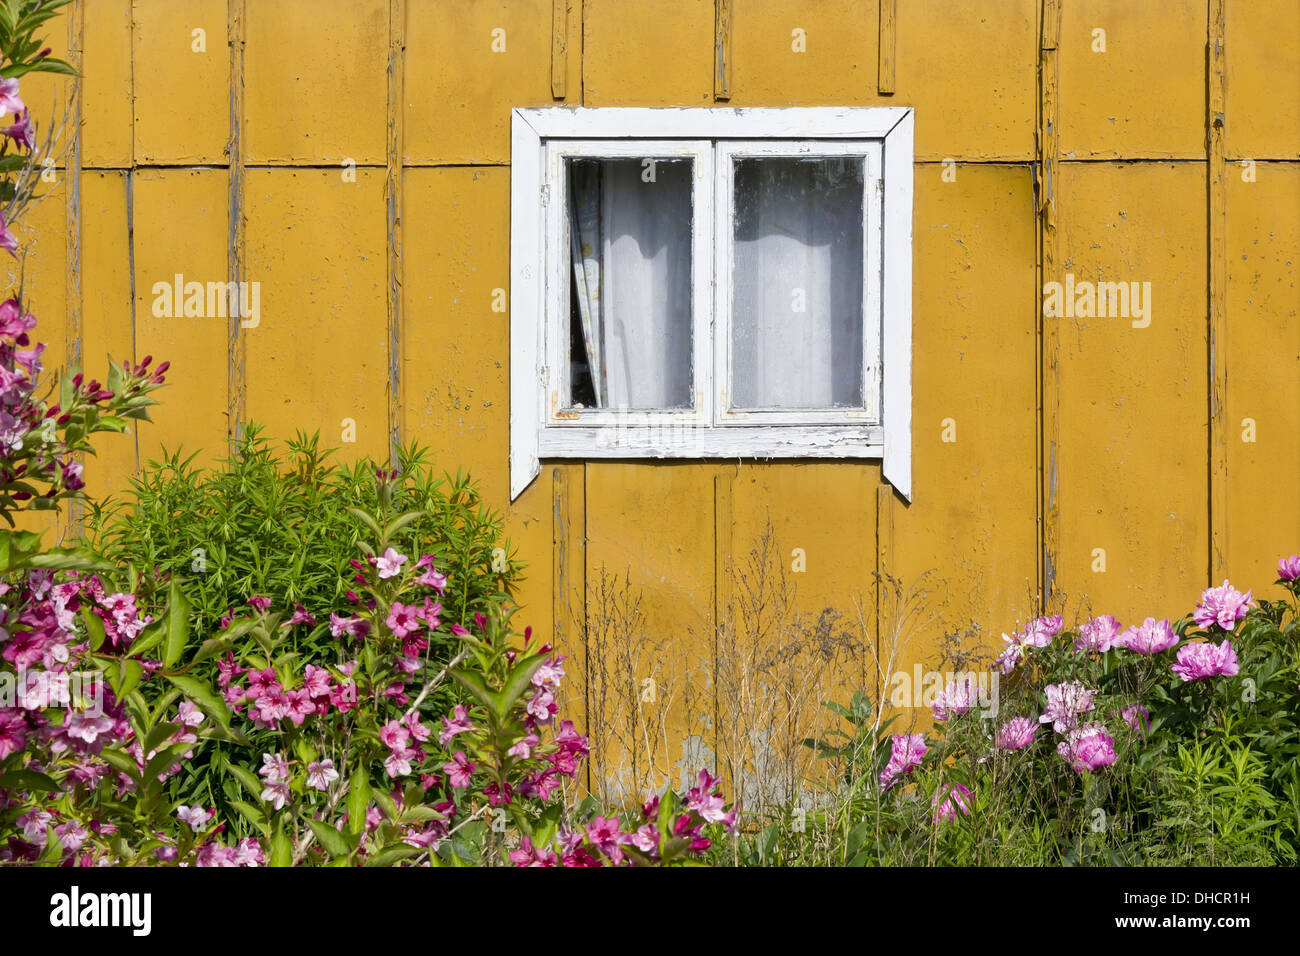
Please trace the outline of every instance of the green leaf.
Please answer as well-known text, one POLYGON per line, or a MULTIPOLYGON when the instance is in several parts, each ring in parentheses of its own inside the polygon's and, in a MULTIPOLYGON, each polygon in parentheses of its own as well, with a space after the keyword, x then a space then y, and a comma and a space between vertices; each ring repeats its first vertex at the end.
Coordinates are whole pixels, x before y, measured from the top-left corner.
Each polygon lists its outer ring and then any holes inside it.
POLYGON ((180 762, 185 754, 195 746, 193 743, 176 743, 168 746, 159 751, 153 758, 149 760, 142 775, 144 784, 148 787, 155 787, 158 783, 157 777, 163 774, 172 766, 180 762))
POLYGON ((360 508, 349 506, 348 511, 361 521, 374 535, 378 540, 383 537, 379 526, 372 516, 360 508))
POLYGON ((194 678, 182 675, 165 674, 166 679, 178 688, 210 717, 215 720, 226 730, 230 730, 231 714, 225 702, 204 683, 194 678))
POLYGON ((175 665, 183 652, 189 637, 190 604, 177 581, 173 580, 169 586, 168 609, 166 615, 166 626, 167 634, 163 657, 163 665, 169 668, 175 665))
POLYGON ((147 754, 156 750, 163 743, 172 737, 182 727, 180 723, 163 722, 156 725, 145 736, 142 744, 143 752, 147 754))
POLYGON ((244 767, 233 762, 229 757, 225 757, 224 762, 227 770, 255 800, 260 800, 263 787, 253 773, 244 767))
POLYGON ((268 865, 272 867, 292 867, 293 851, 292 841, 284 832, 281 819, 277 818, 271 840, 271 850, 268 865))
POLYGON ((463 686, 499 720, 501 715, 496 697, 487 686, 482 675, 477 672, 457 668, 449 671, 450 676, 463 686))
POLYGON ((125 753, 112 748, 104 748, 98 755, 119 771, 124 773, 139 785, 141 781, 140 769, 133 758, 125 753))
POLYGON ((265 813, 260 808, 243 801, 231 800, 229 804, 264 835, 268 837, 272 836, 270 825, 265 813))
POLYGON ((516 662, 502 690, 496 695, 497 713, 501 715, 508 714, 521 696, 529 686, 533 675, 550 655, 537 655, 516 662))
POLYGON ((103 620, 86 605, 82 608, 80 616, 89 637, 91 652, 98 651, 103 645, 106 639, 106 632, 103 620))
POLYGON ((308 820, 308 824, 324 849, 335 859, 347 857, 351 851, 343 835, 337 830, 327 824, 314 820, 308 820))
POLYGON ((366 813, 372 798, 372 789, 367 768, 359 766, 353 773, 350 779, 346 803, 348 815, 348 828, 354 833, 359 833, 363 831, 366 823, 366 813))
POLYGON ((54 779, 42 773, 25 769, 19 769, 0 774, 0 788, 12 790, 40 790, 53 793, 60 792, 62 788, 54 779))
POLYGON ((148 651, 160 644, 166 632, 164 618, 152 622, 146 626, 138 637, 130 646, 127 653, 132 657, 142 657, 148 651))
POLYGON ((368 867, 387 867, 406 859, 417 856, 426 851, 421 848, 402 843, 388 845, 369 858, 364 865, 368 867))
POLYGON ((117 667, 109 666, 104 671, 105 676, 118 699, 123 699, 138 685, 144 674, 144 670, 141 664, 137 661, 122 658, 118 663, 117 667))

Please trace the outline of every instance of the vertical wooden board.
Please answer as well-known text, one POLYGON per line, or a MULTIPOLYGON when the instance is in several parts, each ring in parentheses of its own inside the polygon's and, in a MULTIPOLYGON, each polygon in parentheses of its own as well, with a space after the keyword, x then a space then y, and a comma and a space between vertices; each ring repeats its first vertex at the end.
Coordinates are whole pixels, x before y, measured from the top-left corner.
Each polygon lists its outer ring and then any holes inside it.
POLYGON ((1300 164, 1270 164, 1259 167, 1257 182, 1245 182, 1229 167, 1227 240, 1229 280, 1227 291, 1228 312, 1226 429, 1228 436, 1228 570, 1235 584, 1278 597, 1269 586, 1277 577, 1277 558, 1300 552, 1300 399, 1300 297, 1296 249, 1300 249, 1300 164))
POLYGON ((208 464, 225 456, 227 381, 226 319, 214 316, 185 316, 184 302, 169 315, 163 285, 174 286, 178 274, 187 282, 227 282, 228 185, 225 170, 142 170, 132 173, 135 281, 135 343, 138 356, 153 355, 155 363, 171 361, 166 387, 159 393, 160 405, 150 410, 153 423, 139 425, 139 461, 143 464, 183 447, 187 453, 200 452, 195 464, 208 464))
POLYGON ((798 796, 793 781, 816 777, 828 768, 802 741, 807 738, 827 739, 842 723, 822 702, 846 703, 860 690, 876 701, 874 595, 876 562, 876 489, 882 479, 875 462, 776 462, 720 466, 729 488, 729 502, 719 501, 717 528, 719 611, 729 628, 721 631, 716 659, 719 769, 730 792, 742 797, 748 810, 787 805, 798 796), (783 587, 792 586, 794 599, 788 612, 781 612, 783 587))
POLYGON ((133 54, 134 150, 137 164, 208 163, 222 161, 229 134, 230 58, 227 36, 227 0, 137 0, 133 5, 133 54), (203 52, 195 51, 201 40, 203 52))
MULTIPOLYGON (((41 359, 44 370, 38 380, 37 393, 43 394, 48 386, 57 389, 58 375, 66 366, 67 329, 66 312, 67 298, 66 175, 59 169, 57 184, 40 183, 40 198, 27 208, 10 229, 18 241, 17 258, 4 252, 4 299, 20 295, 24 308, 36 318, 37 324, 31 334, 31 342, 46 344, 41 359)), ((46 532, 45 545, 54 544, 67 529, 62 512, 25 512, 17 519, 19 529, 46 532)))
POLYGON ((1300 5, 1293 0, 1227 0, 1225 13, 1227 112, 1225 131, 1228 158, 1300 158, 1300 31, 1300 5))
POLYGON ((248 2, 246 9, 245 145, 247 163, 338 163, 348 159, 360 164, 384 164, 388 47, 388 0, 283 0, 275 3, 248 2))
MULTIPOLYGON (((1150 326, 1135 329, 1132 317, 1057 318, 1061 347, 1061 442, 1054 475, 1060 498, 1061 530, 1058 582, 1067 601, 1090 601, 1093 610, 1129 621, 1151 615, 1176 618, 1191 608, 1208 575, 1207 285, 1206 184, 1204 167, 1184 164, 1061 164, 1057 196, 1063 273, 1073 273, 1075 280, 1150 283, 1150 326), (1096 549, 1105 549, 1105 572, 1093 571, 1096 549)), ((1067 282, 1066 274, 1043 279, 1067 282)))
MULTIPOLYGON (((450 5, 408 4, 404 140, 407 163, 505 163, 510 159, 510 110, 515 107, 552 105, 551 86, 553 0, 471 0, 450 5)), ((581 104, 582 8, 581 0, 570 0, 567 18, 566 105, 581 104)))
MULTIPOLYGON (((126 174, 119 171, 90 171, 82 175, 82 250, 82 281, 83 366, 87 374, 105 381, 109 358, 120 364, 125 360, 144 358, 135 356, 128 238, 126 174)), ((132 424, 130 434, 121 435, 106 433, 96 439, 96 455, 85 459, 87 490, 91 496, 101 498, 124 491, 136 467, 136 432, 140 425, 132 424)), ((170 387, 165 386, 153 396, 165 404, 170 403, 170 387)))
POLYGON ((340 447, 343 461, 370 455, 382 461, 388 458, 386 386, 389 371, 386 326, 386 238, 383 170, 357 169, 355 182, 345 181, 337 169, 256 169, 245 174, 245 208, 247 217, 248 281, 260 283, 260 320, 246 329, 248 418, 265 425, 270 438, 292 438, 296 431, 320 432, 324 445, 340 447), (355 424, 355 443, 345 442, 348 421, 355 424))
POLYGON ((828 0, 813 5, 780 0, 744 0, 733 5, 731 106, 859 105, 877 102, 878 0, 828 0))
POLYGON ((436 468, 454 474, 463 467, 476 477, 487 505, 504 512, 511 544, 530 568, 517 598, 525 607, 522 620, 545 634, 552 625, 550 602, 551 502, 547 470, 513 505, 509 500, 509 324, 507 292, 509 284, 509 172, 508 168, 408 168, 404 182, 404 243, 402 404, 405 439, 430 448, 436 468))
POLYGON ((582 56, 583 84, 583 106, 710 106, 713 92, 714 0, 589 0, 584 4, 582 56))
MULTIPOLYGON (((637 714, 651 729, 636 736, 636 745, 649 739, 653 780, 624 778, 625 794, 636 798, 646 784, 680 783, 712 757, 712 688, 707 685, 713 650, 714 519, 712 507, 716 466, 691 463, 637 463, 605 462, 587 464, 586 485, 588 627, 593 632, 600 626, 602 573, 609 576, 615 594, 629 593, 623 581, 630 578, 630 593, 639 597, 644 620, 643 633, 611 633, 607 653, 597 656, 596 636, 588 637, 594 658, 591 686, 603 677, 611 693, 641 690, 647 677, 655 680, 654 701, 637 705, 637 714), (615 685, 623 660, 635 659, 631 681, 615 685)), ((605 743, 601 764, 611 769, 628 766, 629 749, 593 728, 593 749, 599 740, 605 743)))
POLYGON ((1205 48, 1207 32, 1206 0, 1148 0, 1142 3, 1116 3, 1111 0, 1072 0, 1063 3, 1060 37, 1060 150, 1062 157, 1095 158, 1130 157, 1169 158, 1196 158, 1205 156, 1205 48), (1093 51, 1104 43, 1104 52, 1093 51))
MULTIPOLYGON (((1000 633, 1029 617, 1036 602, 1035 510, 1036 368, 1035 224, 1032 214, 1033 179, 1029 168, 991 165, 956 166, 955 181, 945 181, 942 165, 924 164, 916 169, 913 412, 913 499, 909 506, 890 490, 881 505, 882 571, 898 579, 903 589, 927 594, 917 605, 929 626, 907 629, 899 670, 938 666, 938 636, 963 634, 966 648, 997 646, 1000 633)), ((894 605, 882 604, 881 633, 888 636, 898 622, 894 605)), ((928 710, 902 719, 929 720, 928 710)))
POLYGON ((1038 0, 1003 0, 993 7, 981 0, 907 0, 898 4, 896 94, 890 104, 916 107, 915 153, 918 159, 964 158, 969 159, 1029 159, 1033 157, 1036 120, 1036 76, 1038 43, 1036 27, 1038 0))
POLYGON ((82 102, 83 168, 104 167, 122 168, 130 165, 133 157, 132 88, 132 0, 96 0, 80 4, 84 12, 82 102))

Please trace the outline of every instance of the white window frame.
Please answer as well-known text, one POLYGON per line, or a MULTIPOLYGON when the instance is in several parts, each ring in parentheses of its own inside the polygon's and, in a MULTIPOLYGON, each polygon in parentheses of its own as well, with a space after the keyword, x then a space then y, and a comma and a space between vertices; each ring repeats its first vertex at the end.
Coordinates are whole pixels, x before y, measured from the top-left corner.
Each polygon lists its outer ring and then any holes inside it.
POLYGON ((913 116, 911 108, 586 108, 552 107, 512 111, 510 438, 511 500, 517 497, 539 472, 541 458, 803 458, 882 459, 882 474, 904 498, 911 499, 911 303, 913 116), (864 238, 864 407, 855 409, 730 411, 730 241, 733 220, 732 155, 865 155, 864 238), (569 324, 567 223, 562 158, 573 155, 688 156, 694 159, 693 352, 694 408, 662 411, 568 410, 560 406, 567 391, 569 324))

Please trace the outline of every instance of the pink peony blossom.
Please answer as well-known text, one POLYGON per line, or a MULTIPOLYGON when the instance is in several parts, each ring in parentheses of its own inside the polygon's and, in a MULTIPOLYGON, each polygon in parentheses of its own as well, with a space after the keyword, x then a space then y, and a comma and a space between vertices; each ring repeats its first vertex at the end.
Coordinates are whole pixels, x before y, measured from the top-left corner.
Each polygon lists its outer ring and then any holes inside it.
POLYGON ((1026 717, 1014 717, 1001 727, 996 738, 996 745, 999 749, 1010 750, 1020 750, 1032 744, 1037 728, 1036 722, 1026 717))
POLYGON ((945 721, 950 717, 963 715, 971 710, 975 703, 976 698, 975 679, 968 675, 958 680, 950 681, 941 693, 937 695, 931 706, 932 714, 936 720, 945 721))
POLYGON ((1121 625, 1117 619, 1109 615, 1104 615, 1096 618, 1082 625, 1079 630, 1079 635, 1074 644, 1074 651, 1103 653, 1116 646, 1121 630, 1121 625))
POLYGON ((1170 668, 1184 682, 1203 679, 1214 676, 1232 676, 1237 674, 1239 670, 1237 657, 1229 639, 1217 645, 1207 641, 1194 641, 1183 645, 1177 652, 1177 661, 1170 668))
POLYGON ((891 789, 898 782, 898 778, 909 773, 921 764, 928 749, 924 741, 924 735, 919 733, 907 735, 891 735, 891 757, 880 775, 880 783, 885 790, 891 789))
POLYGON ((1044 712, 1039 718, 1039 723, 1052 723, 1056 732, 1063 733, 1073 728, 1076 724, 1079 716, 1094 709, 1091 690, 1087 689, 1079 681, 1045 686, 1047 702, 1044 712))
POLYGON ((963 816, 968 816, 971 808, 971 789, 960 783, 955 783, 940 788, 931 805, 937 809, 931 821, 936 824, 944 821, 955 820, 959 814, 963 816))
POLYGON ((1080 772, 1087 770, 1096 770, 1114 763, 1116 758, 1112 739, 1101 724, 1090 723, 1071 730, 1066 739, 1058 744, 1058 753, 1068 761, 1073 769, 1080 772))
POLYGON ((1027 646, 1039 648, 1044 647, 1051 643, 1052 639, 1063 630, 1063 618, 1059 615, 1039 617, 1027 625, 1021 642, 1027 646))
POLYGON ((1112 642, 1112 646, 1122 647, 1139 654, 1148 656, 1160 653, 1176 645, 1178 638, 1167 619, 1158 621, 1148 616, 1140 626, 1131 626, 1112 642))
POLYGON ((1246 617, 1249 607, 1255 606, 1250 590, 1243 594, 1233 588, 1226 579, 1221 587, 1204 589, 1201 600, 1193 614, 1193 619, 1198 626, 1208 628, 1216 624, 1224 630, 1232 631, 1236 621, 1246 617))

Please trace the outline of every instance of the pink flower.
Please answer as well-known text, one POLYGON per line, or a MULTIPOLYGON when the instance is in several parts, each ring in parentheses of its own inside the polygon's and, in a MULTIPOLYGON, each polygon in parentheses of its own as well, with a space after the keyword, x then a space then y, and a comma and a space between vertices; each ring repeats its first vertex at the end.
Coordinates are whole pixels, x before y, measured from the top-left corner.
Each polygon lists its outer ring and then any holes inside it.
POLYGON ((932 714, 936 720, 944 721, 953 716, 960 716, 970 711, 974 705, 976 694, 973 676, 967 675, 958 680, 950 681, 945 688, 935 699, 931 706, 932 714))
POLYGON ((260 613, 265 613, 270 609, 272 602, 269 597, 255 595, 248 599, 248 604, 260 613))
POLYGON ((459 789, 468 787, 473 773, 477 766, 469 761, 464 752, 458 751, 453 754, 452 761, 444 764, 442 768, 447 775, 449 782, 453 788, 459 789))
POLYGON ((520 848, 510 852, 509 857, 512 863, 517 867, 552 867, 557 865, 559 861, 557 854, 551 849, 544 847, 534 848, 530 837, 524 836, 520 848))
POLYGON ((412 739, 418 743, 422 743, 428 740, 431 735, 431 731, 420 722, 418 715, 412 713, 405 716, 405 723, 411 735, 412 739))
POLYGON ((251 837, 240 840, 235 851, 235 861, 237 866, 252 867, 265 865, 265 858, 263 849, 259 841, 251 837))
POLYGON ((531 750, 539 744, 539 737, 535 734, 531 733, 517 742, 508 749, 508 755, 518 757, 525 760, 531 758, 531 750))
POLYGON ((563 657, 552 657, 543 663, 534 673, 532 677, 532 683, 534 687, 540 688, 544 687, 554 689, 565 675, 565 671, 562 665, 563 657))
POLYGON ((192 807, 180 806, 177 811, 177 815, 180 820, 190 826, 196 832, 202 831, 206 826, 209 819, 215 814, 215 810, 209 811, 205 810, 197 804, 192 807))
POLYGON ((413 631, 419 628, 420 622, 416 614, 416 607, 412 605, 404 605, 399 602, 394 601, 386 623, 389 628, 398 639, 403 640, 413 631))
POLYGON ((1300 554, 1288 557, 1279 559, 1278 568, 1278 573, 1280 581, 1294 581, 1300 578, 1300 554))
POLYGON ((76 821, 70 820, 60 825, 55 827, 54 830, 65 850, 75 852, 81 848, 89 834, 87 830, 79 825, 76 821))
POLYGON ((971 807, 971 790, 963 784, 955 783, 941 788, 935 795, 932 805, 937 808, 932 821, 935 825, 942 821, 955 820, 959 814, 964 816, 969 815, 971 807))
POLYGON ((287 780, 290 772, 287 760, 280 754, 263 753, 263 765, 258 772, 267 782, 287 780))
POLYGON ((19 81, 15 78, 0 79, 0 115, 6 115, 22 113, 27 109, 19 96, 19 81))
POLYGON ((1023 658, 1024 652, 1024 645, 1022 641, 1022 637, 1019 633, 1011 635, 1003 633, 1002 637, 1005 646, 995 661, 1003 675, 1010 674, 1023 658))
POLYGON ((1063 734, 1075 726, 1080 715, 1094 709, 1092 698, 1092 691, 1087 689, 1079 681, 1045 686, 1047 704, 1044 712, 1039 718, 1039 723, 1052 723, 1055 731, 1063 734))
POLYGON ((1170 669, 1185 682, 1203 679, 1214 676, 1232 676, 1237 674, 1239 670, 1237 657, 1229 639, 1217 645, 1207 641, 1195 641, 1185 644, 1178 649, 1176 662, 1170 669))
POLYGON ((439 734, 439 742, 444 748, 448 746, 453 738, 460 733, 475 730, 474 724, 468 719, 466 708, 462 705, 458 705, 454 708, 451 720, 445 716, 441 717, 443 728, 439 734))
POLYGON ((1026 717, 1014 717, 1001 727, 996 739, 996 746, 1001 749, 1008 750, 1020 750, 1030 745, 1033 741, 1037 726, 1034 721, 1026 717))
POLYGON ((558 708, 550 691, 545 689, 541 689, 536 691, 527 706, 527 713, 533 717, 539 722, 544 723, 548 721, 558 708))
POLYGON ((339 779, 339 772, 334 768, 334 763, 330 758, 320 761, 309 762, 308 770, 307 785, 321 791, 327 791, 331 783, 339 779))
POLYGON ((0 709, 0 762, 11 754, 24 749, 28 729, 26 720, 21 713, 16 710, 0 709))
POLYGON ((1136 653, 1149 656, 1165 651, 1177 644, 1178 638, 1167 619, 1158 622, 1153 618, 1147 617, 1141 626, 1132 626, 1112 642, 1112 646, 1123 647, 1136 653))
POLYGON ((416 569, 423 569, 423 573, 416 579, 417 583, 432 588, 441 594, 445 590, 447 579, 445 575, 437 572, 434 566, 434 555, 426 554, 421 557, 416 565, 416 569))
POLYGON ((710 775, 707 769, 701 769, 698 776, 699 784, 687 792, 685 803, 687 809, 695 811, 704 820, 709 823, 723 822, 729 829, 734 825, 735 811, 727 814, 720 787, 716 787, 718 780, 710 775))
POLYGON ((405 749, 410 739, 410 729, 398 720, 394 719, 387 722, 380 730, 380 740, 391 750, 405 749))
POLYGON ((1132 729, 1140 734, 1144 735, 1150 726, 1150 717, 1148 709, 1136 703, 1122 710, 1121 715, 1125 723, 1132 729))
POLYGON ((5 128, 0 132, 14 140, 18 144, 24 146, 30 151, 35 148, 35 130, 31 121, 29 109, 25 109, 17 122, 10 126, 5 128))
POLYGON ((919 733, 907 735, 892 735, 891 746, 891 756, 879 779, 884 789, 888 790, 897 783, 897 778, 907 774, 920 765, 928 749, 924 741, 924 735, 919 733))
POLYGON ((1101 725, 1093 723, 1084 725, 1070 731, 1066 740, 1058 744, 1058 753, 1068 761, 1073 769, 1080 772, 1087 770, 1096 770, 1114 763, 1116 758, 1112 739, 1101 725))
POLYGON ((301 623, 306 623, 313 626, 316 622, 316 618, 306 611, 305 607, 300 603, 295 605, 295 609, 291 617, 280 626, 285 627, 289 627, 301 623))
POLYGON ((271 803, 274 809, 278 810, 283 808, 290 798, 289 784, 285 781, 277 780, 268 780, 264 789, 260 794, 260 798, 271 803))
POLYGON ((1232 631, 1236 621, 1246 617, 1249 607, 1255 606, 1250 590, 1244 594, 1234 589, 1226 579, 1220 587, 1203 590, 1201 602, 1194 611, 1193 618, 1196 624, 1204 628, 1208 628, 1216 624, 1224 630, 1232 631))
POLYGON ((648 854, 653 854, 657 853, 661 836, 659 830, 653 824, 645 824, 632 834, 629 840, 631 845, 648 854))
POLYGON ((205 717, 201 710, 190 701, 186 700, 180 703, 178 707, 178 721, 186 727, 192 728, 196 728, 203 723, 205 717))
POLYGON ((1079 630, 1079 635, 1074 644, 1074 651, 1079 652, 1090 652, 1103 653, 1115 646, 1122 627, 1117 619, 1109 615, 1104 615, 1096 618, 1082 625, 1079 630))
POLYGON ((384 762, 386 770, 389 776, 394 778, 409 775, 412 771, 412 760, 416 759, 420 752, 416 750, 404 747, 391 750, 384 762))
POLYGON ((379 578, 384 579, 392 578, 400 573, 402 565, 408 560, 407 556, 400 554, 393 547, 388 547, 382 555, 374 560, 377 569, 379 578))
POLYGON ((1063 618, 1059 615, 1041 617, 1032 621, 1027 626, 1022 641, 1024 645, 1041 648, 1050 644, 1053 638, 1060 633, 1063 627, 1063 618))
POLYGON ((305 666, 303 687, 313 699, 323 698, 328 700, 331 692, 331 677, 328 670, 309 664, 305 666))

